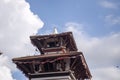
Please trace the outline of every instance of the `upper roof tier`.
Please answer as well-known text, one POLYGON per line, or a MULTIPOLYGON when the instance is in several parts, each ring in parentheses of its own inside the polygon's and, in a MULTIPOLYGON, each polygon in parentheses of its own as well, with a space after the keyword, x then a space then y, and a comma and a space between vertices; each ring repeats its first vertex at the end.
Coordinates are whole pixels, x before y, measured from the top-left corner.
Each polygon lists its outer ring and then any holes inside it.
POLYGON ((63 33, 56 34, 42 35, 38 35, 30 36, 31 41, 33 45, 37 47, 41 53, 42 54, 44 54, 46 52, 50 52, 60 50, 65 49, 65 51, 77 51, 77 47, 74 39, 73 36, 72 32, 65 32, 63 33))

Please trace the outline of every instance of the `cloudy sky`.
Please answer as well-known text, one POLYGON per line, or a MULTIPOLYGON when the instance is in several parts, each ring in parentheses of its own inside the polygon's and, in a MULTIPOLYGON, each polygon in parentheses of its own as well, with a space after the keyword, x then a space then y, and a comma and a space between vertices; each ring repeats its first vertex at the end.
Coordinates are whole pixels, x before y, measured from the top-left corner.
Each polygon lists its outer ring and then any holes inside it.
POLYGON ((22 74, 23 73, 14 67, 16 66, 12 63, 11 58, 16 57, 32 55, 35 53, 35 49, 31 44, 29 40, 29 36, 35 34, 50 34, 53 30, 54 27, 57 27, 59 33, 68 31, 72 31, 77 44, 78 49, 83 52, 90 70, 93 77, 92 80, 120 80, 120 75, 119 77, 120 71, 120 18, 120 0, 1 0, 0 5, 0 51, 4 53, 0 57, 0 80, 29 80, 22 74))

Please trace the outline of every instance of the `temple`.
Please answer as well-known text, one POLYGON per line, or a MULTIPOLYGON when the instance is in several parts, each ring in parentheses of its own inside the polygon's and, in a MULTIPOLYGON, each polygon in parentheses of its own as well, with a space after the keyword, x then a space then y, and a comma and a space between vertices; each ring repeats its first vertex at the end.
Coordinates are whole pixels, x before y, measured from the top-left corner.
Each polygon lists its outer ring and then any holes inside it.
POLYGON ((38 35, 30 36, 31 43, 38 49, 40 53, 39 55, 29 56, 14 58, 12 60, 16 65, 18 69, 20 69, 25 75, 30 80, 91 80, 92 77, 87 64, 85 60, 85 58, 82 52, 78 52, 78 50, 73 36, 72 32, 65 32, 63 33, 56 34, 42 35, 38 35))

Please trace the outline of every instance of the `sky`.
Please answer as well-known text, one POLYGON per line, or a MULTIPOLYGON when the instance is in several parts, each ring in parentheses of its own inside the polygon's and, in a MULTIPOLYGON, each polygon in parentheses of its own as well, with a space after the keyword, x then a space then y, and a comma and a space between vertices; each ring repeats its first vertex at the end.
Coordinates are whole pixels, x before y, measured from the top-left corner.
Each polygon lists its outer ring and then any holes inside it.
POLYGON ((56 27, 59 33, 68 31, 72 31, 79 51, 82 51, 84 55, 92 75, 92 80, 120 80, 120 75, 119 77, 120 71, 120 18, 120 1, 118 0, 1 0, 0 5, 0 51, 4 53, 0 56, 0 74, 1 80, 28 80, 21 71, 16 68, 15 64, 12 63, 11 59, 15 57, 19 57, 23 56, 34 55, 35 51, 35 49, 30 42, 29 37, 30 35, 41 34, 49 34, 53 32, 53 28, 56 27))

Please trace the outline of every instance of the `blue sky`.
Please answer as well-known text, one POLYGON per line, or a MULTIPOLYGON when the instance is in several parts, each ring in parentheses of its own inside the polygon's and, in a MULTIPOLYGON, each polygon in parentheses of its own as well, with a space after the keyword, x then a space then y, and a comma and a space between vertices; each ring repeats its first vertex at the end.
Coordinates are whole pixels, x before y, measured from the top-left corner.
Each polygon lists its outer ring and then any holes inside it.
POLYGON ((40 30, 39 33, 42 32, 43 32, 47 29, 50 29, 55 26, 59 28, 60 31, 63 31, 63 29, 62 29, 67 22, 73 22, 83 24, 85 25, 84 28, 85 31, 92 36, 101 36, 109 34, 111 32, 119 32, 120 29, 118 24, 112 25, 108 22, 105 22, 105 17, 108 15, 113 15, 115 18, 119 16, 120 12, 119 13, 120 8, 116 4, 119 4, 119 0, 108 0, 110 1, 102 0, 26 0, 29 2, 31 10, 41 18, 44 23, 44 25, 43 29, 40 30), (105 7, 101 4, 106 1, 107 3, 105 5, 110 3, 114 4, 112 7, 105 7), (111 8, 115 6, 114 5, 116 5, 116 7, 115 8, 111 8))
POLYGON ((17 69, 15 65, 12 63, 11 59, 15 57, 19 57, 23 56, 34 55, 35 51, 35 47, 32 46, 30 42, 29 36, 31 35, 40 34, 49 34, 53 32, 53 27, 57 27, 59 33, 61 32, 72 31, 79 50, 83 52, 90 70, 93 77, 92 80, 120 80, 120 75, 119 77, 120 71, 120 39, 120 0, 1 0, 0 5, 0 51, 4 53, 3 55, 0 55, 0 76, 1 80, 28 80, 21 71, 17 69))

